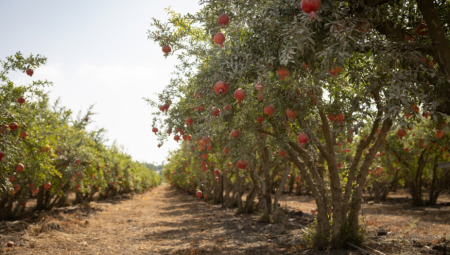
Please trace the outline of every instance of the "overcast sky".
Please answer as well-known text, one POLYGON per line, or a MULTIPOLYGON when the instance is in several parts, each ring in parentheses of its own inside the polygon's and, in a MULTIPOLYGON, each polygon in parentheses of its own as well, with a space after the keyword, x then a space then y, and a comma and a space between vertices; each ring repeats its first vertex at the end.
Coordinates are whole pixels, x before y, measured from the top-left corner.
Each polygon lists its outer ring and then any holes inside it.
POLYGON ((150 27, 152 17, 164 20, 168 19, 164 9, 170 5, 174 11, 184 14, 197 12, 200 7, 197 0, 81 0, 73 1, 51 0, 0 0, 0 59, 20 51, 27 57, 30 53, 43 55, 49 59, 46 65, 36 70, 32 78, 20 73, 9 73, 12 80, 18 84, 27 84, 33 79, 39 79, 53 81, 55 85, 49 89, 52 100, 60 98, 62 104, 76 112, 87 109, 89 105, 95 104, 92 128, 104 127, 108 131, 107 136, 111 142, 115 140, 126 148, 135 160, 160 163, 165 159, 169 150, 173 150, 177 145, 172 139, 161 148, 157 147, 156 137, 151 131, 152 108, 141 98, 145 97, 152 98, 168 84, 176 62, 175 57, 164 58, 161 47, 147 38, 147 31, 150 27))

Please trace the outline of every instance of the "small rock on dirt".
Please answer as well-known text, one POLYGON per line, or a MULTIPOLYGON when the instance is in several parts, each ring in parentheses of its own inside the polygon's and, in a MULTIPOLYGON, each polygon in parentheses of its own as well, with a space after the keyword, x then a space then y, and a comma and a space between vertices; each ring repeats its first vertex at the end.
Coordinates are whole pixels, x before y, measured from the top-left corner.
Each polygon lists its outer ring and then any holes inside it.
POLYGON ((10 241, 7 242, 7 247, 14 247, 14 242, 10 241))

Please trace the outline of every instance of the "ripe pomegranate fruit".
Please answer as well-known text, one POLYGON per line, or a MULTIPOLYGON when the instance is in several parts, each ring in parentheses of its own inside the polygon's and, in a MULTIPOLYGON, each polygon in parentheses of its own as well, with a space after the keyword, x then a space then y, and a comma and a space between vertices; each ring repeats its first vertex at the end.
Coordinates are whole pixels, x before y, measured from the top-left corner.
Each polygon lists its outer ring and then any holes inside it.
POLYGON ((301 178, 300 176, 296 176, 295 178, 296 182, 299 182, 301 178))
POLYGON ((435 136, 439 139, 444 135, 444 132, 441 130, 436 130, 435 136))
POLYGON ((171 47, 166 45, 162 47, 162 50, 165 54, 167 57, 168 53, 172 52, 171 51, 171 47))
POLYGON ((291 109, 286 109, 286 114, 290 119, 291 120, 292 120, 296 117, 297 113, 297 111, 289 110, 291 109))
POLYGON ((0 163, 3 159, 4 155, 5 155, 3 151, 0 150, 0 163))
POLYGON ((257 122, 261 122, 260 123, 264 121, 265 120, 264 116, 257 116, 257 122))
POLYGON ((174 139, 177 143, 180 139, 180 136, 179 135, 175 135, 174 138, 174 139))
POLYGON ((343 123, 343 122, 345 119, 345 114, 343 113, 339 113, 336 117, 336 118, 339 123, 343 123))
POLYGON ((241 104, 241 102, 246 96, 245 92, 240 88, 236 90, 234 94, 234 97, 238 100, 238 104, 241 104))
POLYGON ((262 83, 258 83, 255 85, 255 89, 259 91, 260 92, 262 92, 263 88, 264 90, 264 85, 262 83))
POLYGON ((405 129, 401 128, 399 130, 398 128, 397 135, 401 140, 406 134, 407 132, 405 129))
POLYGON ((8 177, 8 178, 10 182, 14 182, 15 178, 16 177, 12 175, 8 177))
POLYGON ((186 123, 188 126, 192 125, 193 121, 194 120, 190 117, 186 118, 186 123))
POLYGON ((288 174, 287 179, 290 179, 291 177, 291 175, 289 175, 288 174))
POLYGON ((21 187, 19 184, 15 184, 14 187, 15 190, 18 191, 22 188, 21 187))
POLYGON ((156 134, 158 132, 158 128, 154 127, 152 128, 152 132, 154 132, 156 134))
POLYGON ((278 155, 282 157, 286 156, 286 151, 280 150, 279 152, 278 150, 278 155))
POLYGON ((50 182, 46 182, 44 185, 44 189, 47 190, 49 190, 51 187, 51 183, 50 182))
POLYGON ((229 22, 229 16, 226 14, 221 14, 218 18, 218 23, 222 26, 220 27, 225 28, 226 24, 227 26, 229 22))
POLYGON ((24 170, 24 165, 22 163, 18 163, 20 164, 17 164, 16 169, 16 171, 21 172, 24 170))
POLYGON ((272 115, 275 109, 274 108, 272 105, 268 105, 270 106, 266 106, 264 109, 264 113, 268 115, 270 116, 268 117, 272 117, 272 115))
POLYGON ((228 86, 224 81, 219 81, 214 85, 213 90, 214 90, 216 94, 221 95, 225 94, 229 88, 229 84, 228 86))
POLYGON ((81 162, 81 160, 80 159, 76 159, 76 164, 80 164, 81 162))
POLYGON ((309 140, 309 136, 305 134, 301 133, 303 134, 299 134, 297 138, 297 140, 300 144, 301 147, 304 147, 309 140))
POLYGON ((26 74, 30 76, 31 77, 34 73, 33 69, 28 68, 26 71, 26 74))
POLYGON ((240 131, 238 130, 234 130, 236 129, 232 130, 230 134, 232 138, 233 137, 235 139, 239 137, 240 133, 240 131))
POLYGON ((214 171, 214 175, 219 176, 220 174, 220 170, 219 169, 215 169, 214 171))
POLYGON ((23 131, 20 133, 20 137, 24 139, 26 138, 28 134, 26 133, 28 132, 23 131))
POLYGON ((18 129, 18 124, 16 122, 12 122, 9 126, 10 129, 13 130, 13 131, 18 129))
POLYGON ((328 119, 330 122, 334 122, 335 118, 336 118, 334 114, 328 114, 328 119))
POLYGON ((213 115, 216 117, 218 117, 220 114, 220 109, 218 108, 214 108, 213 106, 212 111, 213 115))
POLYGON ((331 67, 328 71, 335 79, 339 74, 341 71, 342 73, 343 68, 339 66, 335 67, 337 68, 333 67, 331 67))
POLYGON ((229 154, 230 150, 229 147, 225 147, 223 150, 223 151, 225 154, 229 154))
POLYGON ((294 189, 297 188, 297 184, 294 184, 293 187, 294 189))
POLYGON ((238 168, 241 169, 246 169, 248 165, 248 161, 246 161, 238 160, 237 165, 238 168))
POLYGON ((423 116, 426 118, 428 118, 429 114, 428 112, 424 113, 423 112, 423 116))
POLYGON ((202 155, 202 157, 205 161, 208 157, 208 153, 207 155, 206 153, 202 155))
POLYGON ((300 6, 301 4, 301 7, 302 11, 310 15, 310 19, 315 19, 316 12, 319 11, 321 3, 321 1, 319 0, 302 0, 300 6))
MULTIPOLYGON (((311 214, 314 216, 316 214, 317 210, 313 208, 312 210, 311 208, 311 214)), ((303 0, 303 1, 304 1, 305 0, 303 0)))
POLYGON ((199 198, 203 197, 202 196, 202 191, 198 190, 197 192, 196 190, 196 196, 199 198))
POLYGON ((421 24, 417 26, 416 29, 416 33, 419 35, 423 35, 427 33, 428 32, 427 27, 425 24, 421 24))
POLYGON ((217 45, 218 43, 220 47, 224 47, 223 43, 225 42, 225 37, 223 33, 218 32, 214 37, 214 41, 217 45))
POLYGON ((281 80, 285 80, 285 78, 287 75, 288 77, 290 73, 289 70, 288 70, 283 66, 279 66, 276 72, 279 76, 280 75, 281 80))
POLYGON ((23 97, 19 97, 17 101, 20 105, 24 103, 25 101, 25 99, 23 97))

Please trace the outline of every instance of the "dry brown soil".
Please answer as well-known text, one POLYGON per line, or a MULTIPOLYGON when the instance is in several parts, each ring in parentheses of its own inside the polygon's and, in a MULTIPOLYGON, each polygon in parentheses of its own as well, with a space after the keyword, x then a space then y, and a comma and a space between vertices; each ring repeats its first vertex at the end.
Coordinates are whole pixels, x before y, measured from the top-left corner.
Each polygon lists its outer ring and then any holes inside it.
MULTIPOLYGON (((283 196, 280 202, 282 207, 287 211, 285 219, 281 223, 273 224, 258 223, 259 214, 237 215, 233 209, 221 208, 221 205, 213 205, 166 186, 161 186, 143 194, 121 197, 104 201, 93 202, 87 206, 41 212, 21 222, 1 222, 0 226, 10 225, 0 228, 0 254, 193 254, 365 254, 357 250, 334 250, 318 252, 311 249, 302 241, 306 227, 313 218, 309 211, 315 206, 310 196, 283 196), (7 241, 14 241, 15 247, 7 248, 7 241)), ((447 240, 450 236, 450 206, 411 208, 402 198, 403 194, 397 194, 389 202, 364 205, 362 218, 367 232, 367 244, 363 249, 373 254, 450 254, 450 245, 447 240), (378 236, 378 232, 386 231, 387 235, 378 236)))

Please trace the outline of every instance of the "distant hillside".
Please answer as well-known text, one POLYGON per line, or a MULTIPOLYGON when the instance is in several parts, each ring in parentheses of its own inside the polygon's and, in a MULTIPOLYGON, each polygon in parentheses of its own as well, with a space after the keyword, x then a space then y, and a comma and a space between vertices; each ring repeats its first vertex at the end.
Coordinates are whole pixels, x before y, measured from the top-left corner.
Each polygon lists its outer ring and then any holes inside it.
POLYGON ((139 162, 144 165, 149 169, 153 170, 157 172, 161 175, 161 171, 163 167, 163 165, 156 165, 151 163, 143 162, 139 162))

